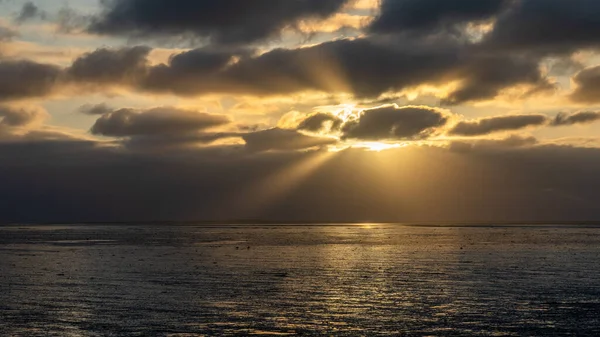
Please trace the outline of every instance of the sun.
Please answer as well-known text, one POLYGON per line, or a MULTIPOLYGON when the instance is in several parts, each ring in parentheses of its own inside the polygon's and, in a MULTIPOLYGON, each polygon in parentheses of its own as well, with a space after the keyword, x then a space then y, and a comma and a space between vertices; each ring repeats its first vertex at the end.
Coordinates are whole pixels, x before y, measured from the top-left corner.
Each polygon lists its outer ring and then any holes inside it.
POLYGON ((346 141, 340 144, 332 145, 328 148, 330 152, 338 152, 349 149, 361 149, 370 152, 380 152, 393 149, 397 149, 406 147, 410 144, 404 142, 404 143, 373 142, 355 141, 346 141))
POLYGON ((401 148, 407 146, 406 144, 402 143, 395 143, 375 142, 358 142, 351 147, 356 148, 358 148, 374 152, 379 152, 387 150, 401 148))
MULTIPOLYGON (((335 131, 330 127, 327 127, 318 135, 323 136, 329 136, 334 137, 339 140, 339 143, 328 147, 329 152, 339 152, 348 149, 362 149, 369 152, 380 152, 393 149, 403 148, 411 144, 407 142, 395 142, 390 140, 386 141, 363 141, 344 138, 341 130, 335 131)), ((340 119, 342 124, 343 125, 360 118, 362 110, 358 108, 358 103, 346 103, 329 106, 321 106, 314 109, 317 112, 328 113, 340 119)))

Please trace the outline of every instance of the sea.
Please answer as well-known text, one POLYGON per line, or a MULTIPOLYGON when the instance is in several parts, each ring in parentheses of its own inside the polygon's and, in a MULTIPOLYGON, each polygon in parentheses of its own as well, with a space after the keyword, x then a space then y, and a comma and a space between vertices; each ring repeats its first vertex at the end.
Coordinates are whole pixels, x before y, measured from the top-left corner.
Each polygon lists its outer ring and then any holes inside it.
POLYGON ((592 224, 492 224, 446 225, 424 224, 238 225, 173 224, 152 224, 7 225, 0 227, 0 336, 247 336, 251 335, 372 336, 600 336, 600 226, 592 224))

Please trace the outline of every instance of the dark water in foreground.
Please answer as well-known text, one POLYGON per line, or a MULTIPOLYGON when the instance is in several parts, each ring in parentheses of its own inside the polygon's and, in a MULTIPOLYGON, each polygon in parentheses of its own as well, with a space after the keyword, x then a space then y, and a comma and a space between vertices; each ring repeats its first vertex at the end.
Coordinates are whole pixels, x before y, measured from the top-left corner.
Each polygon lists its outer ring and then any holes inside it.
POLYGON ((20 226, 0 227, 0 336, 184 336, 240 334, 371 335, 446 336, 450 335, 539 336, 562 335, 600 336, 600 227, 570 226, 540 226, 422 227, 395 225, 282 226, 20 226))

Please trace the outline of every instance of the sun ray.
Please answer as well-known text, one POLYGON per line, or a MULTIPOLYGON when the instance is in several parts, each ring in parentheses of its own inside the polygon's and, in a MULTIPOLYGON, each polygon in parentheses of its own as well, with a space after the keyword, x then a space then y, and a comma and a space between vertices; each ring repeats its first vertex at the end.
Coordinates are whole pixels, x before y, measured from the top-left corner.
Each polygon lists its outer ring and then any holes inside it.
POLYGON ((305 158, 286 167, 246 187, 233 202, 243 213, 252 216, 260 215, 262 211, 274 204, 280 199, 291 193, 308 178, 327 162, 335 156, 334 152, 319 150, 313 152, 307 153, 305 158))

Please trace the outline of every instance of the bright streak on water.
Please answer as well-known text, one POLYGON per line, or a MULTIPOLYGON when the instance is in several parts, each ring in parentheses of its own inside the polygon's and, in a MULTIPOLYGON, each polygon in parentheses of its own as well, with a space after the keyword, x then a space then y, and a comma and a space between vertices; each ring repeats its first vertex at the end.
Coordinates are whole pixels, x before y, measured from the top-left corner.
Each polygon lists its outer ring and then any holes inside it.
POLYGON ((424 335, 539 336, 562 335, 600 336, 600 226, 533 226, 423 227, 373 224, 368 225, 312 226, 144 226, 122 225, 98 226, 22 226, 0 227, 0 336, 167 336, 277 334, 332 335, 424 335))

